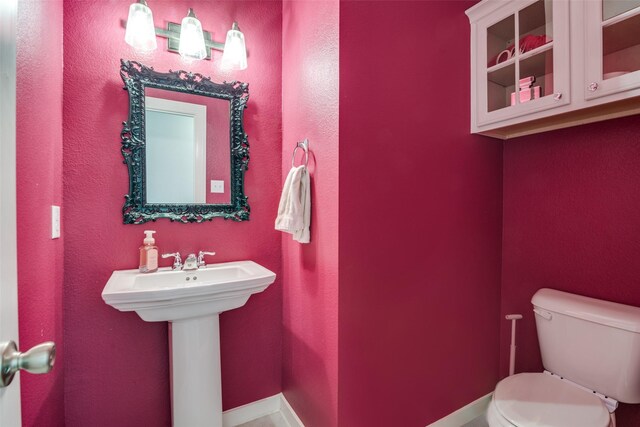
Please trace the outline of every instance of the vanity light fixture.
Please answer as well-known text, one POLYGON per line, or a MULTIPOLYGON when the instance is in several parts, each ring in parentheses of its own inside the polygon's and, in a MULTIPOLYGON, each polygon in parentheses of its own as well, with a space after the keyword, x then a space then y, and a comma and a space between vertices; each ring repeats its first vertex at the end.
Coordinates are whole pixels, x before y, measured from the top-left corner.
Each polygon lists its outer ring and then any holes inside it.
POLYGON ((209 32, 203 30, 200 22, 191 8, 181 24, 168 22, 166 29, 153 26, 153 16, 145 0, 139 0, 131 5, 128 21, 124 23, 126 28, 125 41, 137 50, 146 51, 154 50, 157 46, 155 38, 157 36, 168 39, 168 51, 178 53, 185 59, 211 59, 211 49, 223 51, 222 68, 229 70, 243 70, 247 68, 247 61, 245 39, 236 22, 233 23, 232 28, 228 31, 225 44, 213 41, 209 32))
POLYGON ((228 31, 225 44, 222 60, 222 66, 224 69, 239 70, 243 70, 247 68, 246 47, 243 33, 239 29, 238 24, 234 22, 231 30, 228 31))
POLYGON ((187 16, 182 20, 179 43, 179 52, 182 57, 186 59, 192 59, 199 60, 205 58, 207 55, 202 27, 201 23, 196 17, 192 8, 189 8, 187 16))
POLYGON ((152 13, 145 0, 138 0, 138 2, 130 5, 126 29, 125 38, 126 43, 138 50, 143 51, 151 51, 157 48, 156 36, 154 28, 153 17, 152 13))

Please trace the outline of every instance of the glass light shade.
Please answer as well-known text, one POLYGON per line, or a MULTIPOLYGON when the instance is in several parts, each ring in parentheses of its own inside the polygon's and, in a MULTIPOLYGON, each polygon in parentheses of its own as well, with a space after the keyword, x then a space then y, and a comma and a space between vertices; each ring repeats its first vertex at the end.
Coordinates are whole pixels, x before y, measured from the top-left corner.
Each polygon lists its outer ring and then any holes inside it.
POLYGON ((134 48, 141 51, 151 51, 157 49, 156 37, 151 9, 144 2, 134 3, 130 5, 125 36, 125 42, 134 48))
POLYGON ((189 9, 189 14, 182 20, 181 27, 179 47, 179 52, 182 57, 186 59, 195 59, 199 60, 205 58, 207 55, 202 27, 200 21, 195 16, 192 9, 189 9))
POLYGON ((233 70, 243 70, 247 68, 247 60, 245 40, 243 34, 239 29, 235 22, 232 29, 228 31, 224 48, 222 60, 222 68, 233 70))

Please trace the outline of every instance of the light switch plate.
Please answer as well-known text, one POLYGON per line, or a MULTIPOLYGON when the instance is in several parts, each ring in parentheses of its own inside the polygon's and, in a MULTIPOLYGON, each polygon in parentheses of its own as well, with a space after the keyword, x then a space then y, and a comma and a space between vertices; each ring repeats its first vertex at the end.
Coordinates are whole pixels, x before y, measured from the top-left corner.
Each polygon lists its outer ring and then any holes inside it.
POLYGON ((211 180, 210 191, 212 193, 224 193, 224 181, 222 180, 211 180))
POLYGON ((60 238, 61 234, 60 213, 60 207, 58 206, 53 205, 51 210, 52 226, 52 239, 55 239, 60 238))

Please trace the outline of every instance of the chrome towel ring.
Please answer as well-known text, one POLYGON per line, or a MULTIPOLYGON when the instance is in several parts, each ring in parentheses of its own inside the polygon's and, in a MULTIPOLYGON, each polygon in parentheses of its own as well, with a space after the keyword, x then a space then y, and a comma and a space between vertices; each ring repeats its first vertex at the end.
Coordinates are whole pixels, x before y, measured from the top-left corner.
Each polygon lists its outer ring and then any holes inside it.
POLYGON ((292 160, 292 167, 296 167, 295 164, 295 157, 297 149, 300 148, 304 150, 305 156, 304 166, 307 167, 308 163, 309 155, 309 143, 308 139, 304 139, 304 141, 295 143, 297 144, 293 151, 292 160))

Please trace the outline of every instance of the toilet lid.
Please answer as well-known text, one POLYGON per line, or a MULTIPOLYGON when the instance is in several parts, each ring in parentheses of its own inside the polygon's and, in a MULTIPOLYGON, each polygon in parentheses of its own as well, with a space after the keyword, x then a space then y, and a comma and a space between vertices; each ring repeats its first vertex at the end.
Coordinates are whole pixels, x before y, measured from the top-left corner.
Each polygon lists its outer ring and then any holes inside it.
POLYGON ((580 389, 561 380, 551 375, 542 373, 523 373, 508 377, 498 383, 493 397, 496 408, 500 414, 515 426, 538 427, 608 427, 610 420, 610 415, 604 403, 595 395, 580 389))

